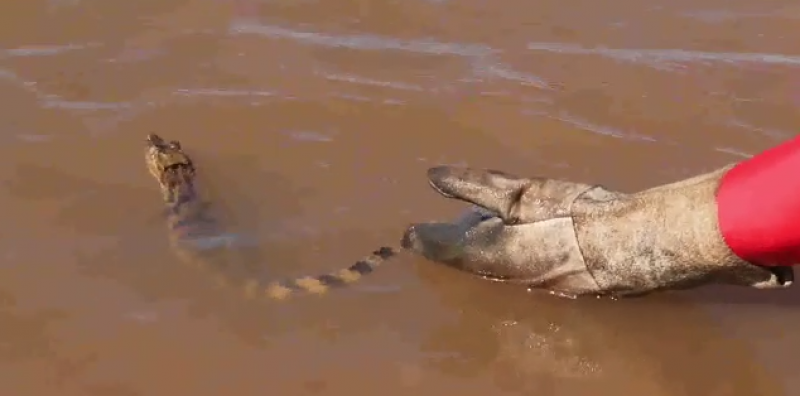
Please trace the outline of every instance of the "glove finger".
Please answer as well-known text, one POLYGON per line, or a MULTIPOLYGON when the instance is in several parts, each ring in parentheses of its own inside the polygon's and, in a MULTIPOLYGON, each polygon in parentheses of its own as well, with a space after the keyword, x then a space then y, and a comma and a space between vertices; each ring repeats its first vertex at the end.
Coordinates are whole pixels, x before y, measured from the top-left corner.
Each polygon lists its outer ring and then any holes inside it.
POLYGON ((484 170, 462 167, 440 166, 431 168, 427 172, 430 184, 435 190, 445 197, 457 199, 471 203, 487 209, 497 214, 505 220, 511 208, 518 202, 520 196, 530 182, 528 179, 519 178, 499 171, 491 170, 484 170))
POLYGON ((484 170, 461 167, 441 166, 428 169, 428 176, 431 186, 444 196, 472 203, 495 213, 507 224, 529 223, 554 218, 568 216, 574 199, 596 186, 548 178, 522 178, 494 170, 484 170))

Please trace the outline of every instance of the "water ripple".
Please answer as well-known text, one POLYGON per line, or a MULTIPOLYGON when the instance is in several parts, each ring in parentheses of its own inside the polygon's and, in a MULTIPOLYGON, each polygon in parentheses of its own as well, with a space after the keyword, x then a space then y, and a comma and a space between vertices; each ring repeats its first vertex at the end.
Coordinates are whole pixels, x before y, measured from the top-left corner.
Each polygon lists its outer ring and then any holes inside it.
POLYGON ((312 131, 286 131, 285 133, 295 140, 309 142, 329 142, 334 141, 332 137, 326 134, 320 132, 312 131))
POLYGON ((732 126, 745 129, 749 131, 755 132, 760 134, 766 136, 777 139, 785 139, 795 135, 787 131, 778 130, 776 129, 756 126, 735 118, 730 120, 726 123, 728 126, 732 126))
POLYGON ((571 124, 581 129, 596 133, 605 136, 622 139, 646 142, 656 142, 655 138, 634 132, 630 132, 622 131, 613 127, 596 124, 563 111, 554 114, 546 111, 531 110, 527 110, 523 113, 554 119, 571 124))
POLYGON ((243 34, 255 34, 269 37, 290 39, 314 45, 362 50, 392 50, 437 55, 452 55, 468 57, 480 57, 499 52, 485 45, 441 42, 427 39, 415 40, 405 40, 389 37, 368 34, 356 35, 335 35, 306 31, 299 31, 277 26, 266 25, 248 21, 236 21, 229 27, 229 33, 234 35, 243 34))
POLYGON ((242 90, 218 88, 180 88, 173 91, 173 95, 192 96, 212 96, 235 97, 273 97, 281 95, 274 91, 252 90, 242 90))
POLYGON ((89 48, 100 46, 102 44, 95 42, 89 42, 91 43, 79 44, 53 45, 48 45, 26 48, 22 48, 4 49, 0 50, 0 58, 11 57, 23 57, 46 56, 58 55, 65 52, 89 48))
POLYGON ((11 70, 5 69, 0 69, 0 80, 8 81, 16 84, 25 90, 37 96, 41 95, 39 91, 36 86, 36 81, 28 81, 24 79, 15 72, 11 70))
POLYGON ((376 80, 354 75, 334 73, 324 72, 315 72, 314 74, 320 75, 326 79, 333 81, 347 82, 355 84, 367 85, 391 88, 395 89, 413 91, 426 91, 423 87, 418 85, 399 82, 376 80))
POLYGON ((752 157, 752 155, 736 149, 728 147, 718 147, 714 149, 715 151, 724 153, 743 158, 748 158, 752 157))
POLYGON ((708 23, 719 23, 750 18, 771 18, 794 19, 800 19, 800 15, 796 11, 793 15, 792 11, 787 12, 783 10, 763 12, 741 12, 726 10, 710 10, 699 10, 683 12, 681 16, 699 20, 708 23))
POLYGON ((664 67, 671 69, 682 68, 682 63, 698 63, 709 65, 716 63, 724 63, 733 64, 742 63, 775 64, 793 66, 800 66, 800 56, 765 53, 739 53, 711 52, 676 49, 618 49, 603 47, 587 48, 572 44, 560 43, 529 43, 527 47, 529 50, 582 55, 600 55, 618 60, 664 67))
POLYGON ((53 95, 45 95, 41 100, 41 108, 57 108, 71 110, 91 111, 112 110, 121 110, 131 108, 134 104, 126 102, 105 102, 83 101, 75 101, 65 100, 53 95))
POLYGON ((132 103, 122 102, 104 102, 82 101, 74 101, 63 99, 57 95, 44 93, 37 86, 37 82, 26 80, 13 71, 6 69, 0 69, 0 80, 5 80, 16 84, 21 88, 35 97, 40 104, 42 108, 56 108, 72 110, 92 111, 103 110, 117 110, 132 108, 132 103))
POLYGON ((481 75, 500 78, 521 83, 523 85, 533 86, 538 88, 552 90, 553 86, 543 78, 527 73, 517 71, 498 63, 489 62, 487 59, 478 59, 473 64, 473 73, 477 75, 481 75))

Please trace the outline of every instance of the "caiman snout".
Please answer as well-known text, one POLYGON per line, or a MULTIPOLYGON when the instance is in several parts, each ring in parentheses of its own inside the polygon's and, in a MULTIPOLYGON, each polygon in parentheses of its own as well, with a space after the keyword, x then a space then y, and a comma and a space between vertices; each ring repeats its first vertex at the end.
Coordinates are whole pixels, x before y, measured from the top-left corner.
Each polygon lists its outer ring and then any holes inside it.
POLYGON ((165 141, 161 137, 156 134, 147 134, 146 141, 149 147, 150 146, 163 146, 165 145, 165 141))
POLYGON ((146 141, 149 149, 156 148, 164 150, 169 149, 180 151, 181 149, 181 145, 179 141, 173 140, 168 142, 156 134, 151 134, 147 135, 146 141))

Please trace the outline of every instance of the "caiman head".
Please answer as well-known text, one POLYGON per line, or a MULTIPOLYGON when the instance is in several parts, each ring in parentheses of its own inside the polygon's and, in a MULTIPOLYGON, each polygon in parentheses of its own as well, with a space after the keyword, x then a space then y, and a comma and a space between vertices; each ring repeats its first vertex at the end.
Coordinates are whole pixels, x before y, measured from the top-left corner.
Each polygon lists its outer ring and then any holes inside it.
POLYGON ((146 161, 149 172, 158 181, 165 199, 169 202, 174 202, 181 199, 190 199, 194 194, 194 186, 195 168, 189 156, 183 151, 179 142, 174 140, 168 142, 156 134, 148 134, 146 141, 146 161))

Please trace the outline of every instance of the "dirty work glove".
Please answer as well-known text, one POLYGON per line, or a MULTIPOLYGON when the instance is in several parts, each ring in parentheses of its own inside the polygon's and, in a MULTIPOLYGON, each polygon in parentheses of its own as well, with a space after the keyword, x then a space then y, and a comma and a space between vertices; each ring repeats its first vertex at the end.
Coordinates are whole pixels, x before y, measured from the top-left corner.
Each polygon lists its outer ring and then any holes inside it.
POLYGON ((428 170, 429 183, 443 196, 471 203, 476 206, 456 221, 415 224, 409 227, 402 238, 404 247, 429 259, 491 279, 514 282, 568 296, 588 294, 637 295, 661 289, 684 289, 712 283, 721 283, 765 289, 789 287, 793 282, 792 266, 766 266, 746 261, 733 253, 720 233, 716 196, 721 178, 730 167, 631 194, 610 191, 598 186, 544 178, 520 178, 498 171, 442 166, 428 170))
POLYGON ((561 294, 571 295, 597 292, 597 286, 584 264, 570 217, 570 206, 578 196, 596 188, 610 196, 614 194, 594 186, 544 178, 520 178, 497 171, 445 166, 428 169, 429 184, 443 196, 473 203, 473 207, 455 221, 414 224, 408 228, 403 237, 403 246, 431 260, 449 265, 490 279, 516 282, 535 287, 545 288, 561 294))

